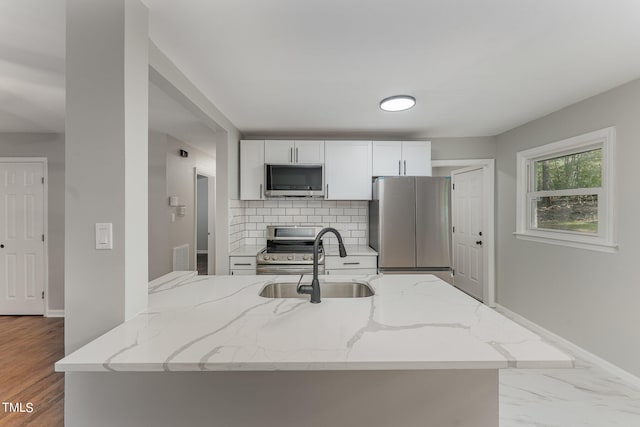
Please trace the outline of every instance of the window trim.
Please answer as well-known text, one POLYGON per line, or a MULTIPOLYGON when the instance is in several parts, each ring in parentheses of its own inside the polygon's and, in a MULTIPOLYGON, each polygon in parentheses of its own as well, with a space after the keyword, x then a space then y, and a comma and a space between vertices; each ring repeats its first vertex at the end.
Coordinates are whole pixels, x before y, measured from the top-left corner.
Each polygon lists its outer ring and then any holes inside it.
MULTIPOLYGON (((607 252, 617 252, 618 246, 615 242, 614 196, 615 127, 609 127, 523 151, 517 153, 517 169, 516 182, 517 190, 516 223, 516 230, 513 234, 519 239, 591 250, 607 252), (530 172, 533 162, 572 154, 602 147, 602 186, 584 190, 590 194, 598 194, 598 233, 590 234, 581 232, 532 228, 530 222, 531 217, 529 200, 532 192, 528 190, 535 187, 532 176, 530 172)), ((572 194, 581 193, 583 189, 559 190, 568 191, 572 194)))

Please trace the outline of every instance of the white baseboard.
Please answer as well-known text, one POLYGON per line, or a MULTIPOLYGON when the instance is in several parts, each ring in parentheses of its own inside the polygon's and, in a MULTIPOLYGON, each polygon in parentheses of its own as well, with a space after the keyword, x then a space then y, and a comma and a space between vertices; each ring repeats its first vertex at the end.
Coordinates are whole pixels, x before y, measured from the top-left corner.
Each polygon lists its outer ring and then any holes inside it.
POLYGON ((551 341, 555 341, 577 356, 601 368, 610 374, 635 387, 640 389, 640 378, 629 372, 588 351, 566 339, 544 328, 499 304, 496 304, 495 310, 518 323, 534 331, 534 332, 551 341))
POLYGON ((197 250, 197 254, 208 254, 208 250, 197 250))
POLYGON ((64 310, 54 309, 56 310, 51 309, 47 309, 45 315, 45 317, 65 317, 65 313, 64 310))

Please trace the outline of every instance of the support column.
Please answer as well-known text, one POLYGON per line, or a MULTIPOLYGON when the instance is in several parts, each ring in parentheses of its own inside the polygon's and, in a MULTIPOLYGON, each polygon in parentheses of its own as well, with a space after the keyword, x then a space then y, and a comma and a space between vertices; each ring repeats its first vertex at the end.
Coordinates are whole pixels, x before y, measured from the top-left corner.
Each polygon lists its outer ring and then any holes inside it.
POLYGON ((147 304, 148 260, 148 173, 148 9, 138 0, 66 0, 66 151, 65 344, 69 353, 141 311, 147 304), (95 223, 113 223, 113 250, 95 250, 95 223))

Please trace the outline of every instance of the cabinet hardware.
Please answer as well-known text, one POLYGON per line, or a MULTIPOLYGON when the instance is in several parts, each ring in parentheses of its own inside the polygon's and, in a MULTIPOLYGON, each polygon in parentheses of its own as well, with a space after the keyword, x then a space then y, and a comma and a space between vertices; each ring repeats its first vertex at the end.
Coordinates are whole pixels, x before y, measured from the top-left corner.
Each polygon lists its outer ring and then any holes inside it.
POLYGON ((293 148, 290 148, 290 163, 293 163, 293 148))
POLYGON ((402 174, 401 171, 401 165, 402 161, 400 159, 398 162, 398 175, 400 176, 402 174))
POLYGON ((259 188, 260 198, 261 200, 263 197, 263 184, 260 184, 259 188))
POLYGON ((477 241, 475 242, 476 244, 481 246, 483 242, 481 241, 477 241))
POLYGON ((326 184, 326 194, 325 198, 327 198, 328 200, 329 196, 329 184, 326 184))
POLYGON ((249 266, 252 264, 250 263, 234 263, 234 266, 249 266))
POLYGON ((296 152, 295 160, 297 164, 299 161, 298 149, 297 146, 295 150, 296 152))
POLYGON ((406 160, 404 160, 404 175, 406 176, 407 173, 406 160))
POLYGON ((358 265, 361 263, 359 262, 344 262, 343 265, 358 265))
POLYGON ((45 295, 45 293, 43 290, 41 294, 41 299, 44 299, 45 295))

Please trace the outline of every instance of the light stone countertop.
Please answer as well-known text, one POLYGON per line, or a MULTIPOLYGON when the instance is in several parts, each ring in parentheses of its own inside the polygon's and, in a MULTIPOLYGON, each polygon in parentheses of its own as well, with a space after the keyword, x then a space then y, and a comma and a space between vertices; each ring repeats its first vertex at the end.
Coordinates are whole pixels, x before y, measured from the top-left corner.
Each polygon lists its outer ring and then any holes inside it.
MULTIPOLYGON (((375 250, 370 247, 366 245, 344 245, 348 256, 355 256, 370 255, 377 256, 378 254, 375 250)), ((325 254, 331 256, 336 256, 339 254, 338 249, 338 244, 334 245, 324 245, 325 254)))
POLYGON ((261 251, 265 248, 265 245, 243 245, 229 253, 229 256, 252 256, 254 257, 261 251))
MULTIPOLYGON (((150 290, 148 309, 110 331, 56 363, 56 371, 227 371, 480 369, 572 367, 573 359, 544 341, 538 336, 432 275, 402 275, 370 276, 366 279, 375 290, 375 296, 367 298, 339 299, 324 298, 320 304, 310 304, 307 299, 264 299, 257 294, 268 283, 274 281, 293 281, 292 276, 191 276, 185 271, 184 276, 157 282, 150 290)), ((332 276, 327 281, 352 280, 348 277, 332 276)))

